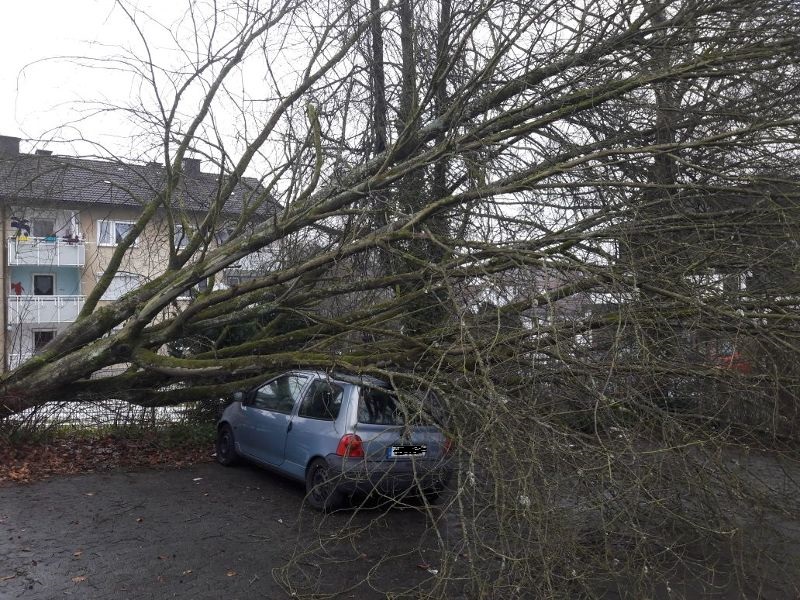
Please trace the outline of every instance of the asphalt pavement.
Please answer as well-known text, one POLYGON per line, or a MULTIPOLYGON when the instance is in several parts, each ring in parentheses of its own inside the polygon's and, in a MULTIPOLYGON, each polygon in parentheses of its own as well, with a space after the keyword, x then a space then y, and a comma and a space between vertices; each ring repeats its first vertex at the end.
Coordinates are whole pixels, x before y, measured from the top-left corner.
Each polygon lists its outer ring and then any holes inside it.
POLYGON ((104 599, 224 598, 245 599, 334 594, 342 598, 383 598, 429 584, 435 574, 425 567, 437 556, 436 536, 431 533, 429 516, 417 509, 379 506, 322 515, 305 507, 303 486, 248 465, 228 469, 212 463, 178 470, 103 473, 57 478, 31 484, 0 487, 0 597, 49 600, 59 598, 104 599))
MULTIPOLYGON (((173 470, 120 471, 57 477, 31 484, 10 484, 0 487, 0 599, 190 599, 371 598, 419 598, 446 579, 439 570, 440 544, 452 549, 461 537, 452 512, 372 504, 323 516, 305 506, 303 486, 250 465, 226 469, 214 463, 173 470)), ((740 479, 723 478, 719 481, 748 481, 749 488, 775 500, 758 511, 737 511, 736 530, 744 531, 751 542, 739 548, 740 558, 759 575, 752 580, 732 580, 715 591, 714 598, 800 598, 800 523, 794 518, 799 476, 795 461, 788 463, 755 453, 729 454, 724 466, 740 479), (778 564, 761 558, 758 549, 772 548, 771 556, 786 557, 778 564), (794 497, 790 507, 785 500, 794 497)), ((667 586, 652 598, 711 598, 700 583, 676 571, 667 586)), ((635 597, 625 593, 625 582, 598 582, 606 598, 635 597)), ((453 598, 454 587, 433 589, 433 596, 453 598)), ((720 489, 719 501, 734 499, 733 490, 720 489)), ((706 566, 714 570, 730 557, 719 556, 706 566)))

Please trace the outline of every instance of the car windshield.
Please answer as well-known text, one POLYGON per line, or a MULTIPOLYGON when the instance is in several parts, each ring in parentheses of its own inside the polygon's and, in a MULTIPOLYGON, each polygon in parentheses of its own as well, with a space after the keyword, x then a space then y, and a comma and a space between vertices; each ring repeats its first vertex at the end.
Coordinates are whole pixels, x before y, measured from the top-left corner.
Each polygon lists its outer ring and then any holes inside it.
MULTIPOLYGON (((396 394, 392 391, 366 387, 360 387, 358 410, 358 422, 364 424, 389 425, 403 425, 407 420, 404 414, 409 412, 407 407, 402 406, 396 394)), ((409 422, 416 424, 430 424, 430 419, 425 415, 416 410, 408 418, 409 422)))

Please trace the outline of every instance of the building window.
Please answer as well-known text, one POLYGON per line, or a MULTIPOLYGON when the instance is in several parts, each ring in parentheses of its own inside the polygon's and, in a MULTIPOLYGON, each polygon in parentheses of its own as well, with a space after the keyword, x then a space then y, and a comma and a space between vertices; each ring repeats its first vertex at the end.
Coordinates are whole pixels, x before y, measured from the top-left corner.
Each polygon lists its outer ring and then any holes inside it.
POLYGON ((208 290, 208 279, 204 278, 196 284, 187 290, 186 290, 179 295, 178 299, 182 300, 186 300, 196 298, 200 294, 208 290))
POLYGON ((218 245, 221 245, 227 242, 231 237, 234 230, 233 228, 225 227, 216 232, 215 238, 218 245))
POLYGON ((55 234, 55 221, 52 219, 35 218, 31 220, 31 235, 36 238, 52 238, 55 234))
POLYGON ((33 333, 34 349, 34 353, 37 353, 43 350, 48 343, 53 340, 56 334, 56 330, 34 330, 33 333))
POLYGON ((192 234, 192 229, 186 229, 181 225, 175 225, 174 238, 174 245, 176 249, 181 249, 186 247, 192 234))
POLYGON ((141 283, 140 276, 135 274, 127 273, 116 273, 108 287, 101 297, 101 300, 116 300, 131 291, 137 288, 141 283))
POLYGON ((254 275, 243 275, 226 275, 224 281, 227 286, 232 287, 240 285, 253 280, 256 278, 254 275))
POLYGON ((97 221, 97 233, 98 245, 105 246, 114 246, 120 244, 126 236, 134 227, 134 223, 126 221, 102 220, 97 221))
POLYGON ((33 274, 33 285, 34 295, 41 296, 50 296, 54 295, 54 275, 50 274, 33 274))

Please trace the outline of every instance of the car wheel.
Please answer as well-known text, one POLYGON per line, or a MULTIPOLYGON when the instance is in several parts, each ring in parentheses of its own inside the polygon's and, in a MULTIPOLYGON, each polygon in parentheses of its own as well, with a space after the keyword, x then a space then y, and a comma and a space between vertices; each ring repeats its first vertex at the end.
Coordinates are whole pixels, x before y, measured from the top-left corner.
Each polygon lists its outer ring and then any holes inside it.
POLYGON ((427 504, 434 505, 438 500, 442 490, 438 488, 430 488, 420 491, 419 489, 411 491, 402 499, 407 505, 416 507, 423 506, 427 504))
POLYGON ((232 429, 228 424, 224 424, 219 428, 216 443, 216 458, 217 462, 225 466, 230 466, 238 463, 239 457, 236 451, 234 434, 232 429))
POLYGON ((331 511, 341 507, 345 499, 345 495, 337 489, 335 484, 331 479, 330 469, 328 464, 323 458, 316 458, 310 463, 306 472, 306 498, 310 506, 316 510, 325 511, 331 511))

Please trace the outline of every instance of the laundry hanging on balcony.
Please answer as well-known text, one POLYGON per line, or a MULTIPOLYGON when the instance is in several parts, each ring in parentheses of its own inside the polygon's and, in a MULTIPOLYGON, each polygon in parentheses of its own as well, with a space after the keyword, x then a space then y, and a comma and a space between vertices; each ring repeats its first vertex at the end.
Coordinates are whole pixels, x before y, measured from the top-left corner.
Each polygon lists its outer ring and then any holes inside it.
POLYGON ((19 218, 12 216, 10 220, 11 222, 11 227, 17 230, 17 236, 20 237, 24 234, 24 236, 29 236, 31 227, 29 219, 19 218))
POLYGON ((12 282, 10 285, 11 289, 15 294, 19 296, 20 294, 21 296, 24 291, 24 287, 23 287, 21 282, 12 282))

